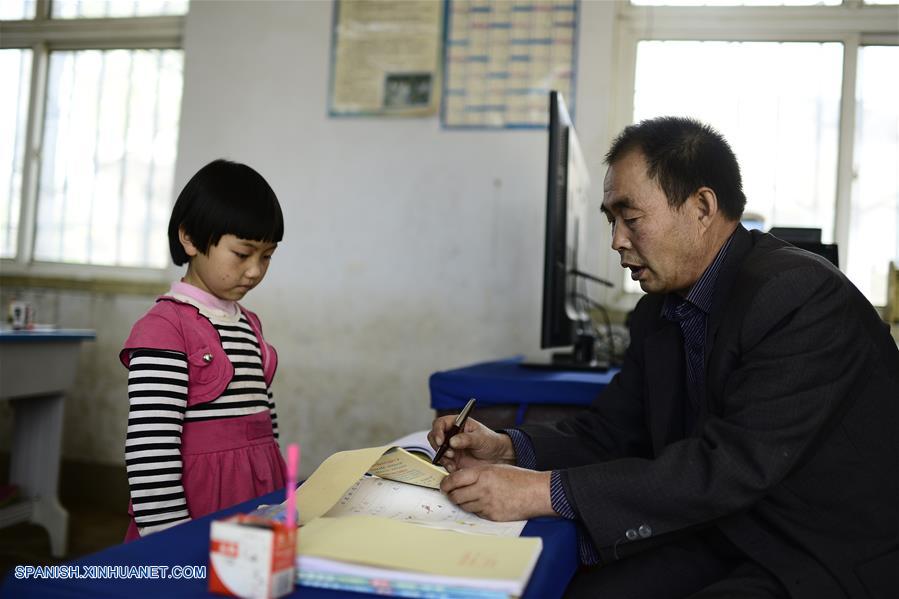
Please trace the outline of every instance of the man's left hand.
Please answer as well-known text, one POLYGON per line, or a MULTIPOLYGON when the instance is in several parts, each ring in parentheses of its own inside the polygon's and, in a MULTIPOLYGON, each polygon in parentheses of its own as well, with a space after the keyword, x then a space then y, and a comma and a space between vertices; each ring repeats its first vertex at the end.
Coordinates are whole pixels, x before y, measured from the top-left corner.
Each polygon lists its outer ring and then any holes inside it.
POLYGON ((558 516, 551 506, 550 493, 550 472, 540 472, 507 465, 490 465, 460 469, 445 477, 441 484, 441 489, 457 505, 464 510, 494 521, 504 521, 521 520, 541 516, 558 516))

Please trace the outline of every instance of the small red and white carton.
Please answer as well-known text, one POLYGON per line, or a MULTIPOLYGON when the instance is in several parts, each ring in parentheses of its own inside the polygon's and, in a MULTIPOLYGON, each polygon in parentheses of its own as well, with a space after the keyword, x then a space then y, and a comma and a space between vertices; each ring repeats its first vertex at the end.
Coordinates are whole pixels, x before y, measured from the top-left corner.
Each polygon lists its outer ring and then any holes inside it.
POLYGON ((223 595, 256 599, 271 599, 287 595, 293 590, 295 582, 295 566, 296 528, 291 529, 283 523, 248 515, 238 515, 227 519, 213 521, 211 526, 210 551, 209 590, 223 595))

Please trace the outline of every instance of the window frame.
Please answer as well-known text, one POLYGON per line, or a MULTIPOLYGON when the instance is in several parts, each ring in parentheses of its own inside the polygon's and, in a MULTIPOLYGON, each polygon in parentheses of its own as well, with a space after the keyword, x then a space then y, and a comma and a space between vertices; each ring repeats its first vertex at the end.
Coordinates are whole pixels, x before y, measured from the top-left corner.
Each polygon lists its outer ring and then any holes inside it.
POLYGON ((25 129, 22 192, 15 258, 0 259, 4 279, 91 280, 101 280, 156 284, 170 279, 170 268, 136 267, 77 264, 34 260, 34 249, 44 121, 46 113, 48 65, 51 52, 72 50, 151 49, 183 49, 184 15, 142 17, 104 18, 50 18, 50 0, 37 0, 34 19, 0 21, 0 49, 31 49, 32 56, 29 103, 25 129))
MULTIPOLYGON (((846 0, 839 6, 661 7, 632 5, 628 0, 617 0, 613 76, 617 89, 612 100, 610 131, 620 131, 632 122, 638 42, 645 41, 807 42, 840 42, 843 46, 843 57, 837 155, 837 174, 834 219, 834 240, 840 248, 841 264, 847 264, 855 137, 857 66, 860 47, 870 45, 899 45, 899 22, 896 18, 899 7, 887 5, 866 5, 860 0, 846 0)), ((616 304, 631 308, 643 294, 626 291, 623 284, 615 299, 616 304)), ((609 262, 609 272, 615 272, 617 256, 612 255, 609 262)), ((622 284, 627 278, 625 272, 621 277, 622 284)))

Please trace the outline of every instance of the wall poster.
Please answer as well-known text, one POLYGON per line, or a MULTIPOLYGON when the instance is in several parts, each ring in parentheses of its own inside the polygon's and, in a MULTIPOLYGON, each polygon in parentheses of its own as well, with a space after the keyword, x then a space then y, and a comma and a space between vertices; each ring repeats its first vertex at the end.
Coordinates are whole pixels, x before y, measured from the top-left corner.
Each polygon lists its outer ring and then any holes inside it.
POLYGON ((333 116, 364 115, 426 116, 436 114, 439 101, 441 45, 443 30, 444 2, 437 0, 337 0, 334 5, 329 113, 333 116))
POLYGON ((441 113, 444 128, 544 128, 547 124, 548 91, 555 89, 562 93, 569 107, 573 109, 578 11, 577 0, 492 1, 488 0, 448 0, 446 22, 444 76, 444 95, 441 113))

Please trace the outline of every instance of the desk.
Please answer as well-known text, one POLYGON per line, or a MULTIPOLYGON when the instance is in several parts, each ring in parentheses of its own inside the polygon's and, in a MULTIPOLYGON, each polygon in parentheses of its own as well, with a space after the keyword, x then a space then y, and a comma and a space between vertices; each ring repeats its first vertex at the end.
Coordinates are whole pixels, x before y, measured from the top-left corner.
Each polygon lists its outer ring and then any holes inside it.
MULTIPOLYGON (((284 501, 284 491, 281 490, 149 536, 134 542, 113 547, 67 564, 81 566, 115 566, 148 565, 165 566, 204 565, 208 563, 210 521, 236 513, 251 511, 261 504, 272 504, 284 501)), ((218 597, 207 593, 207 580, 141 579, 46 579, 16 580, 13 572, 7 575, 0 590, 0 597, 44 599, 61 596, 69 598, 126 597, 133 599, 143 597, 218 597)), ((561 597, 577 566, 577 547, 575 527, 572 522, 560 519, 540 518, 527 523, 523 536, 541 536, 544 548, 522 599, 549 599, 561 597)), ((298 586, 290 596, 305 599, 329 599, 379 596, 374 594, 352 593, 298 586)))
POLYGON ((432 408, 440 415, 458 412, 470 397, 476 397, 478 401, 473 417, 492 428, 516 426, 526 422, 554 420, 590 405, 619 370, 614 368, 606 372, 562 371, 532 369, 521 366, 522 356, 482 363, 462 368, 434 373, 429 380, 432 408))
POLYGON ((66 553, 68 514, 58 501, 57 494, 65 392, 74 381, 81 342, 95 338, 95 332, 86 330, 17 331, 4 329, 0 333, 0 400, 10 400, 15 412, 9 482, 19 487, 26 499, 0 510, 0 528, 24 521, 31 521, 47 529, 50 537, 52 554, 58 557, 66 553))

